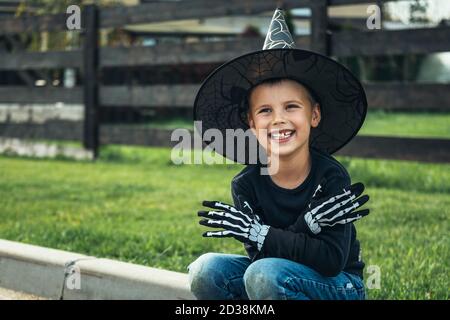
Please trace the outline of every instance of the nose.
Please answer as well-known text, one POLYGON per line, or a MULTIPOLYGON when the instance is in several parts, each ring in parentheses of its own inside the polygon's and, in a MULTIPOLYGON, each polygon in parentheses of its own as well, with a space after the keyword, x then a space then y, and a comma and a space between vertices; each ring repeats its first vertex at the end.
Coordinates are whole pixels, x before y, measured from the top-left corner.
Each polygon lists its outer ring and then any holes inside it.
POLYGON ((284 111, 281 107, 281 111, 279 108, 275 108, 275 109, 272 114, 273 115, 272 120, 272 126, 273 126, 286 123, 286 119, 285 116, 284 111))

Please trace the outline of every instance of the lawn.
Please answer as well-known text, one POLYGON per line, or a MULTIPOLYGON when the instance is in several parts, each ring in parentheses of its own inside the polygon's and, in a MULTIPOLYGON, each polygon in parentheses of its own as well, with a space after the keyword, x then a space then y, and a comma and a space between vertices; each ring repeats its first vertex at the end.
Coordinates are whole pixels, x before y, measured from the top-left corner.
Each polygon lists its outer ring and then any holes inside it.
MULTIPOLYGON (((0 156, 0 238, 34 244, 184 272, 189 263, 203 253, 211 251, 245 254, 241 244, 231 239, 203 239, 200 234, 206 229, 197 224, 196 210, 201 209, 201 201, 206 199, 230 202, 230 182, 233 176, 242 169, 242 165, 174 165, 170 159, 170 149, 133 147, 106 146, 101 149, 100 158, 96 163, 61 160, 19 158, 0 156)), ((370 299, 449 299, 449 252, 450 164, 421 164, 412 162, 373 160, 337 157, 349 171, 353 181, 365 182, 370 199, 371 215, 356 223, 366 265, 378 265, 381 271, 381 289, 367 290, 370 299)))
POLYGON ((393 136, 416 137, 443 138, 450 138, 450 113, 415 113, 393 112, 387 112, 380 110, 369 112, 365 122, 359 134, 366 135, 393 136))

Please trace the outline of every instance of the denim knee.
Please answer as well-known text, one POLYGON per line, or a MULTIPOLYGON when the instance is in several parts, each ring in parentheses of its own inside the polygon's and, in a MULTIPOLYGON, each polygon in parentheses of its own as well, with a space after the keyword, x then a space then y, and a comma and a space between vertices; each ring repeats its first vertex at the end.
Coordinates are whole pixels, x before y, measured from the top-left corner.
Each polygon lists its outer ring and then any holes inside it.
POLYGON ((284 288, 284 280, 277 271, 277 267, 270 258, 265 258, 254 262, 248 267, 244 275, 244 281, 247 294, 250 299, 258 300, 271 299, 282 300, 286 299, 286 296, 284 288))
POLYGON ((216 277, 217 273, 214 267, 215 253, 205 253, 199 257, 188 266, 189 283, 191 291, 197 296, 197 293, 201 295, 201 291, 207 290, 215 281, 214 277, 216 277))
POLYGON ((227 255, 215 253, 207 253, 202 255, 196 260, 188 266, 189 272, 189 283, 191 292, 199 299, 215 300, 216 299, 233 299, 234 295, 230 290, 231 283, 229 279, 232 275, 227 265, 230 259, 227 255))

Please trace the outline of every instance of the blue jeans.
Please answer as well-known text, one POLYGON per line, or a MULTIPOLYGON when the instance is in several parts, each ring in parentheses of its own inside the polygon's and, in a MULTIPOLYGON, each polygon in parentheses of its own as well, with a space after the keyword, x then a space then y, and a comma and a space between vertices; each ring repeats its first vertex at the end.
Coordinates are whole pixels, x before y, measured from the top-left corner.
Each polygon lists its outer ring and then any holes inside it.
POLYGON ((192 292, 197 299, 216 300, 244 299, 259 300, 267 299, 286 300, 290 299, 295 300, 324 299, 331 300, 365 300, 365 291, 363 282, 358 276, 344 272, 334 277, 325 277, 305 265, 282 258, 266 258, 258 260, 252 263, 248 257, 240 255, 215 253, 205 253, 188 266, 190 286, 192 292))

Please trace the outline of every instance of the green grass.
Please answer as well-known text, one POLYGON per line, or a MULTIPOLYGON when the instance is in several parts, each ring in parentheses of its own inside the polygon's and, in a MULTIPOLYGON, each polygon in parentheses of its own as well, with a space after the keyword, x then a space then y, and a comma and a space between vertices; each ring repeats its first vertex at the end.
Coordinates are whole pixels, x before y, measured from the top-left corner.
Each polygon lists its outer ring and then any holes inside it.
POLYGON ((450 113, 397 113, 378 111, 372 111, 368 113, 365 123, 358 134, 365 135, 394 136, 415 137, 450 138, 450 113))
MULTIPOLYGON (((230 180, 241 169, 242 165, 173 165, 170 159, 170 149, 108 146, 102 148, 100 159, 94 163, 65 160, 31 159, 0 156, 0 238, 34 244, 184 272, 188 264, 203 253, 212 251, 245 254, 241 244, 231 239, 203 239, 200 234, 206 229, 198 225, 196 213, 203 199, 230 201, 230 180)), ((354 181, 364 181, 370 198, 371 215, 356 224, 366 265, 378 265, 381 269, 381 289, 368 290, 370 299, 449 299, 449 251, 450 165, 438 164, 419 164, 414 162, 369 160, 339 157, 340 161, 347 167, 354 181)))

